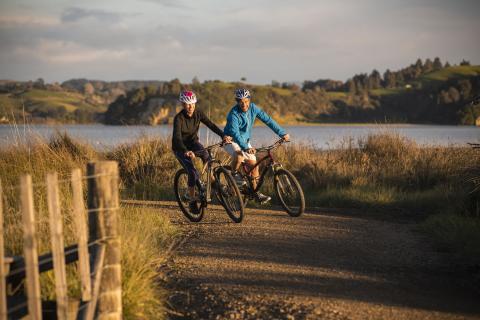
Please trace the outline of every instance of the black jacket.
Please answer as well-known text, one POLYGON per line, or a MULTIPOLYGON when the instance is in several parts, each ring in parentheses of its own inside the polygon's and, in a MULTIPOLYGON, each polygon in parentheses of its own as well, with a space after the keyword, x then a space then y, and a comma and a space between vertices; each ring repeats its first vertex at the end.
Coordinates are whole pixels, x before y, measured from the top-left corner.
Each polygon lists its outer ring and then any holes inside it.
POLYGON ((209 119, 202 111, 195 109, 191 117, 188 117, 185 110, 180 111, 174 118, 173 125, 172 148, 174 151, 181 152, 187 152, 195 142, 199 142, 198 133, 200 122, 204 123, 205 125, 218 135, 223 138, 225 133, 220 129, 212 122, 209 119))

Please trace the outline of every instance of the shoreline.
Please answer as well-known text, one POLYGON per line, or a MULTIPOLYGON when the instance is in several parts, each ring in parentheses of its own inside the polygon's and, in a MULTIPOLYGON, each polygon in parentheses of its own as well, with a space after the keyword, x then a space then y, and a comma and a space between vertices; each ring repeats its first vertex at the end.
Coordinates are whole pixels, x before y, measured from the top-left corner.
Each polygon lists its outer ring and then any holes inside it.
MULTIPOLYGON (((288 123, 277 122, 280 126, 293 127, 333 127, 337 126, 346 127, 363 127, 367 126, 384 127, 409 127, 420 126, 459 127, 467 127, 480 128, 480 126, 457 124, 446 124, 424 123, 380 123, 370 122, 360 123, 356 122, 350 123, 346 122, 332 123, 316 123, 310 122, 288 123)), ((171 127, 172 123, 152 125, 143 124, 121 125, 111 125, 98 122, 86 123, 75 123, 47 122, 49 123, 42 122, 37 123, 29 123, 25 124, 17 123, 0 123, 0 127, 19 127, 40 126, 44 127, 75 126, 93 126, 117 128, 128 127, 149 127, 153 128, 163 126, 167 126, 171 127)), ((261 122, 254 124, 254 127, 266 127, 264 123, 261 122)), ((223 123, 218 126, 222 127, 226 124, 223 123)))

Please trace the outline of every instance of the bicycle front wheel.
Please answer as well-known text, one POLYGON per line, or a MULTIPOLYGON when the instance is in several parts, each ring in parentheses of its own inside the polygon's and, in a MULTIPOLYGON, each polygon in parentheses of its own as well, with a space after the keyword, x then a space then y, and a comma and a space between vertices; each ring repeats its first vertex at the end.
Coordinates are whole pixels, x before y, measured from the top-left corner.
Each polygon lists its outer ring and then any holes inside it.
MULTIPOLYGON (((174 184, 174 188, 175 196, 181 210, 186 217, 188 219, 193 222, 197 222, 201 221, 204 215, 205 208, 200 201, 197 201, 197 206, 198 210, 193 211, 190 207, 190 202, 188 198, 188 174, 186 170, 182 168, 175 173, 174 184)), ((200 190, 198 190, 198 186, 195 186, 196 195, 200 194, 200 190)))
POLYGON ((244 205, 242 200, 242 196, 238 187, 236 184, 234 179, 229 171, 222 167, 220 167, 216 170, 215 175, 217 183, 218 193, 221 199, 221 203, 227 212, 229 216, 235 223, 239 223, 243 220, 244 212, 244 205))
POLYGON ((280 169, 275 172, 274 179, 274 187, 277 195, 283 208, 290 216, 294 217, 298 217, 304 212, 305 208, 305 200, 304 196, 303 191, 298 181, 292 173, 284 169, 280 169))

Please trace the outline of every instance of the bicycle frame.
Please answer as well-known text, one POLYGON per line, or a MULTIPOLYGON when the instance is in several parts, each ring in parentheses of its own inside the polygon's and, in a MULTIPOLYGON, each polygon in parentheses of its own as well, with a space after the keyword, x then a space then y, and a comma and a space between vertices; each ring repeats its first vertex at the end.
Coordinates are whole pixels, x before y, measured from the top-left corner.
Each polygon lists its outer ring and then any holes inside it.
MULTIPOLYGON (((199 185, 200 190, 205 193, 204 195, 206 203, 207 202, 209 202, 211 198, 211 184, 212 174, 215 169, 214 168, 214 164, 222 165, 220 161, 214 158, 213 153, 211 148, 207 148, 207 151, 209 155, 209 160, 204 164, 202 168, 200 177, 204 176, 204 174, 207 174, 205 187, 201 185, 200 187, 199 185)), ((201 177, 198 182, 202 183, 201 177)))
POLYGON ((281 164, 277 163, 273 157, 272 150, 267 150, 267 155, 257 161, 255 165, 249 169, 249 167, 244 161, 242 164, 243 169, 246 174, 248 178, 248 185, 250 193, 255 193, 260 189, 263 184, 267 171, 271 169, 274 174, 277 168, 281 167, 281 164), (265 161, 268 161, 268 165, 267 163, 259 175, 257 185, 255 189, 253 187, 253 177, 251 177, 251 174, 255 168, 265 161))

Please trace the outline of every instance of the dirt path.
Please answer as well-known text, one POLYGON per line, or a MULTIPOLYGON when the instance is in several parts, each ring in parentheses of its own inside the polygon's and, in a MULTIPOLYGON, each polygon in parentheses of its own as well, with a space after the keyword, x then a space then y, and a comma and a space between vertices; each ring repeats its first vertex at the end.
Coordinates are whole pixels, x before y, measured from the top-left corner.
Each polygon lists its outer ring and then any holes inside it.
POLYGON ((442 319, 480 319, 480 297, 458 285, 458 281, 453 281, 449 268, 442 264, 442 256, 431 249, 425 238, 413 230, 414 225, 382 221, 345 211, 336 213, 322 211, 308 213, 299 218, 291 218, 281 211, 248 209, 244 222, 240 224, 231 223, 222 209, 210 210, 200 224, 188 223, 174 205, 168 210, 172 220, 182 225, 191 236, 179 250, 174 259, 172 276, 178 281, 171 298, 172 307, 179 313, 175 318, 222 319, 442 319))

